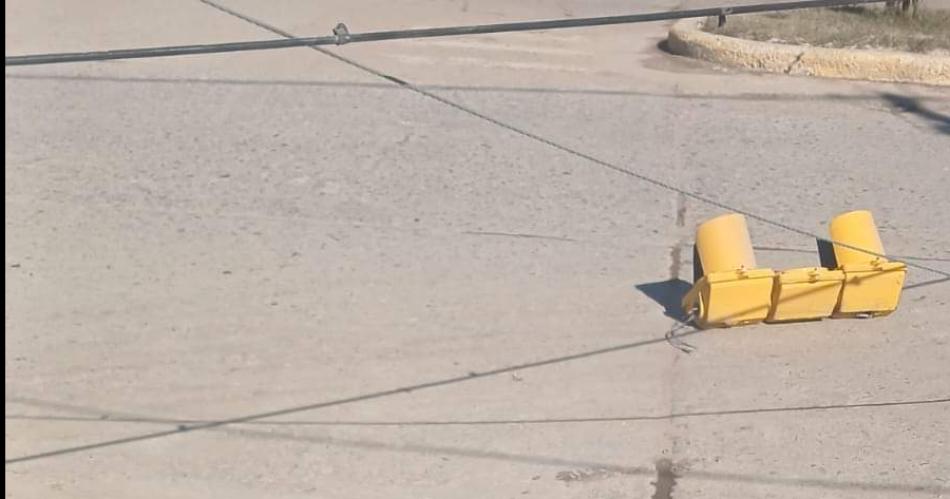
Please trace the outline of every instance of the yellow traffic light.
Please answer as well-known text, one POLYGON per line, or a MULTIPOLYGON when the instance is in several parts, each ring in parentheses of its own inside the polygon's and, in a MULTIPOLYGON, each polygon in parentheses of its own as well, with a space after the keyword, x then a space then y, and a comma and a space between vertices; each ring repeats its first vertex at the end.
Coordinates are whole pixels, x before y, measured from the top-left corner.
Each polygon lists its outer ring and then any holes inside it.
POLYGON ((772 284, 775 273, 770 269, 757 268, 745 218, 739 214, 727 214, 715 218, 700 225, 697 230, 694 266, 698 266, 697 278, 693 287, 683 299, 682 305, 687 312, 695 312, 697 325, 701 327, 726 327, 765 321, 771 308, 772 284))
POLYGON ((906 273, 906 264, 898 262, 891 262, 883 257, 883 247, 870 211, 854 211, 837 216, 829 225, 833 247, 826 241, 818 241, 823 266, 775 271, 757 266, 745 218, 739 214, 726 214, 707 221, 697 228, 694 252, 694 285, 682 300, 682 306, 687 313, 695 313, 695 323, 702 328, 735 326, 763 321, 774 322, 813 320, 829 317, 860 317, 886 315, 896 309, 906 273))
POLYGON ((844 284, 838 304, 834 313, 835 317, 877 316, 886 315, 894 311, 898 305, 906 273, 906 264, 899 262, 892 262, 883 257, 884 249, 871 213, 863 210, 841 214, 832 220, 829 227, 832 242, 848 244, 851 248, 834 243, 835 266, 843 272, 845 277, 844 284), (867 251, 860 251, 853 248, 859 248, 867 251))

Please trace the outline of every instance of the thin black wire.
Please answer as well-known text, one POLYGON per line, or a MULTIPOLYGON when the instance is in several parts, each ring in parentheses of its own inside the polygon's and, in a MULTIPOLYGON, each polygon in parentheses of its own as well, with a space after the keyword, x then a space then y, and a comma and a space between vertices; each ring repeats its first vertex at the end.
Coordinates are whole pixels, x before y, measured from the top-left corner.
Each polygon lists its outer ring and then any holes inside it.
POLYGON ((903 288, 903 290, 909 290, 929 286, 939 284, 946 282, 950 282, 950 277, 945 277, 912 284, 906 285, 903 288))
MULTIPOLYGON (((767 246, 754 245, 752 249, 759 251, 785 252, 813 254, 815 249, 789 247, 767 246)), ((912 260, 938 262, 950 262, 950 258, 925 256, 898 255, 892 254, 889 257, 900 260, 912 260)))
MULTIPOLYGON (((118 439, 102 441, 84 445, 63 448, 7 459, 4 463, 11 464, 64 455, 169 436, 191 431, 212 429, 220 427, 252 422, 258 420, 382 398, 394 395, 443 386, 485 377, 545 366, 654 344, 666 341, 678 348, 671 340, 671 334, 684 327, 690 327, 684 322, 678 322, 664 337, 623 344, 590 351, 479 372, 470 372, 466 375, 454 377, 334 400, 303 405, 214 421, 203 421, 192 424, 180 424, 176 429, 147 433, 118 439)), ((693 327, 687 331, 676 335, 677 339, 699 333, 699 329, 693 327)), ((748 309, 735 312, 733 316, 737 317, 760 308, 756 306, 748 309)), ((800 299, 801 295, 792 299, 800 299)), ((938 400, 930 402, 942 402, 938 400)))
MULTIPOLYGON (((471 372, 466 375, 328 401, 191 425, 180 425, 174 429, 138 435, 22 456, 5 460, 5 464, 11 464, 163 437, 186 432, 209 429, 318 409, 364 401, 467 381, 484 377, 589 357, 657 343, 669 340, 665 337, 619 345, 581 353, 480 372, 471 372)), ((822 239, 812 234, 741 210, 737 210, 715 201, 598 159, 500 121, 424 90, 402 80, 385 74, 319 47, 311 47, 316 50, 340 61, 385 79, 483 120, 618 172, 623 173, 692 198, 747 215, 751 218, 795 232, 822 239)), ((212 7, 283 36, 292 37, 288 33, 214 3, 209 0, 198 0, 212 7)), ((840 243, 834 243, 873 255, 873 252, 840 243)), ((695 334, 700 331, 695 329, 678 336, 695 334)), ((943 275, 950 276, 940 271, 919 266, 943 275)))
MULTIPOLYGON (((434 100, 474 117, 561 151, 611 170, 727 211, 741 214, 754 220, 788 231, 880 258, 887 258, 886 255, 845 243, 828 239, 811 232, 776 221, 743 209, 736 208, 698 193, 690 191, 609 162, 561 144, 554 141, 472 109, 406 81, 384 73, 321 47, 312 45, 312 49, 346 64, 378 77, 392 82, 416 93, 434 100)), ((295 38, 292 34, 281 29, 227 8, 210 0, 198 0, 209 6, 274 33, 289 38, 295 38)), ((934 273, 944 277, 950 277, 950 272, 911 262, 905 262, 905 265, 934 273)))
MULTIPOLYGON (((654 421, 660 421, 687 418, 698 418, 758 414, 827 411, 941 404, 950 403, 950 396, 945 398, 844 404, 808 405, 777 407, 709 410, 673 413, 658 415, 643 415, 514 419, 450 420, 407 420, 401 421, 369 420, 307 420, 249 421, 241 424, 259 426, 373 426, 396 427, 429 426, 477 426, 561 424, 654 421)), ((112 412, 103 410, 95 410, 98 415, 76 416, 14 414, 5 415, 5 420, 32 420, 107 423, 171 424, 176 425, 205 423, 207 420, 165 418, 127 415, 114 416, 112 412)), ((16 403, 22 402, 15 398, 8 401, 16 403)))
MULTIPOLYGON (((285 31, 206 0, 199 0, 210 6, 282 36, 287 39, 225 44, 197 45, 92 52, 5 57, 5 65, 40 64, 175 55, 226 52, 261 49, 306 46, 354 67, 377 76, 487 122, 612 170, 713 206, 798 234, 881 258, 887 258, 884 254, 825 238, 813 233, 772 220, 746 210, 739 209, 700 194, 686 190, 560 144, 447 99, 408 82, 383 73, 318 46, 353 42, 518 31, 618 24, 719 15, 876 3, 884 0, 815 0, 686 10, 634 15, 494 24, 348 34, 325 37, 299 38, 285 31)), ((904 262, 908 266, 924 270, 949 278, 948 272, 912 262, 904 262)))
MULTIPOLYGON (((168 430, 148 433, 72 447, 63 448, 7 459, 5 463, 10 464, 52 457, 159 438, 197 430, 205 430, 238 424, 249 423, 254 421, 335 406, 344 405, 463 382, 490 376, 557 364, 659 343, 665 341, 678 348, 686 343, 681 342, 683 337, 699 333, 699 329, 692 327, 687 323, 678 321, 663 338, 656 338, 553 358, 479 372, 470 372, 466 375, 453 377, 334 400, 314 403, 214 421, 201 421, 194 424, 179 424, 177 428, 168 430), (672 334, 685 327, 691 327, 687 331, 675 335, 679 345, 672 341, 672 334)), ((738 317, 760 308, 758 305, 750 308, 734 312, 732 317, 738 317)), ((690 353, 694 347, 690 346, 686 353, 690 353)), ((943 402, 940 400, 934 400, 926 403, 943 402)), ((791 298, 800 299, 805 294, 791 298)))
POLYGON ((860 4, 879 3, 886 0, 806 0, 797 1, 707 8, 613 16, 517 22, 434 28, 410 29, 360 33, 351 33, 335 30, 333 36, 308 37, 300 38, 285 34, 286 39, 192 45, 170 46, 69 53, 55 53, 12 56, 5 57, 5 66, 80 62, 206 54, 299 47, 394 40, 555 29, 612 25, 725 15, 792 10, 808 8, 845 6, 860 4))
MULTIPOLYGON (((453 377, 333 400, 280 409, 191 425, 180 425, 173 429, 154 432, 127 437, 21 456, 4 460, 7 465, 129 443, 154 439, 192 431, 204 430, 324 408, 354 403, 469 381, 501 374, 551 365, 666 342, 665 338, 659 337, 553 358, 478 372, 470 372, 465 375, 453 377)), ((693 334, 699 331, 693 331, 682 335, 693 334)))
MULTIPOLYGON (((455 455, 470 458, 498 459, 504 461, 549 465, 573 469, 582 468, 614 471, 627 475, 652 475, 651 469, 642 467, 623 466, 607 463, 586 462, 557 458, 453 447, 409 444, 395 445, 362 439, 354 440, 286 433, 269 429, 265 431, 249 429, 248 427, 222 429, 229 434, 250 438, 304 442, 315 444, 339 446, 369 450, 384 450, 414 453, 455 455)), ((893 483, 846 482, 800 477, 782 478, 771 474, 767 477, 751 475, 698 470, 686 470, 689 476, 694 478, 733 482, 732 481, 839 489, 884 490, 898 492, 931 491, 936 494, 950 491, 947 487, 893 483)), ((15 399, 14 401, 31 405, 49 406, 68 411, 101 414, 101 409, 60 404, 33 400, 15 399)), ((914 400, 907 403, 895 403, 892 405, 914 405, 914 400)), ((890 403, 871 403, 870 406, 888 405, 890 403)), ((812 410, 807 407, 803 410, 812 410)))

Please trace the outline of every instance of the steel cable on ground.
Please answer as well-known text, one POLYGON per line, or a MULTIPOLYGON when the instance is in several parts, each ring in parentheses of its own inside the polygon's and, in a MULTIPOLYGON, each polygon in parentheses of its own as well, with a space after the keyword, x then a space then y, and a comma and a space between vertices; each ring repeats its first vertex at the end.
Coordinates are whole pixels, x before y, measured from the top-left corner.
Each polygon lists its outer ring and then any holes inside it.
MULTIPOLYGON (((656 337, 572 354, 490 369, 482 371, 471 371, 465 374, 452 376, 446 378, 320 402, 250 414, 236 417, 203 422, 191 425, 181 424, 175 428, 52 450, 5 459, 6 465, 87 451, 124 444, 155 439, 173 435, 245 423, 253 421, 366 401, 477 380, 488 377, 547 366, 601 355, 629 350, 665 342, 666 337, 656 337)), ((679 335, 684 336, 698 333, 698 329, 679 335)))
MULTIPOLYGON (((405 81, 386 74, 322 48, 321 45, 339 45, 344 43, 535 30, 620 24, 721 15, 878 3, 885 0, 812 0, 627 15, 541 21, 534 21, 439 28, 430 28, 349 34, 344 25, 338 25, 333 36, 301 38, 210 1, 199 0, 210 6, 284 37, 280 40, 162 47, 94 52, 49 54, 5 57, 5 65, 25 65, 215 53, 306 46, 345 63, 487 122, 603 167, 693 199, 798 234, 881 258, 887 258, 883 254, 822 237, 815 234, 724 203, 592 156, 479 112, 405 81)), ((906 265, 950 278, 950 272, 907 261, 906 265)))
POLYGON ((48 64, 207 54, 300 47, 394 40, 526 31, 602 26, 691 18, 792 10, 821 7, 837 7, 884 2, 886 0, 805 0, 799 1, 730 6, 611 16, 502 23, 462 26, 394 30, 360 33, 350 33, 343 23, 338 24, 333 35, 302 38, 284 34, 285 39, 191 45, 166 46, 83 52, 35 54, 5 57, 5 66, 48 64))
MULTIPOLYGON (((653 344, 662 341, 669 341, 670 337, 641 341, 582 353, 478 372, 471 372, 467 375, 454 377, 335 400, 276 410, 215 421, 208 421, 193 425, 181 425, 171 430, 161 431, 12 458, 4 460, 6 464, 10 464, 158 438, 186 432, 209 429, 306 411, 380 398, 392 395, 448 385, 522 369, 532 368, 653 344)), ((796 233, 879 257, 885 256, 864 249, 826 239, 804 230, 793 227, 720 202, 594 157, 476 111, 407 82, 376 70, 317 46, 310 47, 330 57, 394 83, 487 122, 614 171, 624 174, 716 207, 739 213, 761 222, 796 233)), ((293 38, 291 34, 207 0, 198 0, 210 6, 282 36, 293 38)), ((950 273, 921 265, 908 263, 907 265, 950 277, 950 273)), ((943 399, 927 401, 925 403, 944 403, 943 399)), ((698 333, 695 329, 679 336, 698 333)))
MULTIPOLYGON (((728 211, 740 214, 765 224, 831 244, 843 247, 881 258, 887 258, 883 254, 829 239, 808 231, 782 223, 743 209, 737 208, 703 195, 654 178, 574 149, 463 105, 406 81, 387 74, 319 46, 313 46, 312 49, 346 64, 378 77, 394 83, 402 87, 494 125, 616 172, 682 195, 703 203, 728 211)), ((295 38, 292 34, 281 29, 245 15, 209 0, 198 0, 216 9, 284 37, 295 38)), ((907 266, 925 270, 946 277, 950 277, 950 272, 911 262, 904 262, 907 266)))

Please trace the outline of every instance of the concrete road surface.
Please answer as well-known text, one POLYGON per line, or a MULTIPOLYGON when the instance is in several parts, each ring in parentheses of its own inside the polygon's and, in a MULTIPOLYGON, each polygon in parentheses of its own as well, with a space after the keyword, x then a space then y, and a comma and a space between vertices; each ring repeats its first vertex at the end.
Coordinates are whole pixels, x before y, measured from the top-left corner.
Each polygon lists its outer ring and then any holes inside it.
MULTIPOLYGON (((691 242, 696 224, 723 211, 490 123, 312 49, 5 69, 6 497, 19 498, 709 498, 950 498, 950 234, 950 92, 944 89, 741 73, 667 55, 660 47, 667 24, 654 24, 345 46, 331 52, 563 146, 788 225, 823 234, 831 216, 858 207, 874 211, 888 253, 936 270, 911 269, 899 311, 888 318, 761 326, 687 334, 688 354, 663 337, 677 323, 670 311, 691 278, 691 242)), ((352 31, 653 11, 715 2, 535 0, 284 1, 74 1, 6 2, 6 54, 276 38, 269 28, 317 36, 344 20, 352 31)), ((750 224, 761 264, 781 268, 818 263, 812 239, 762 223, 750 224)))

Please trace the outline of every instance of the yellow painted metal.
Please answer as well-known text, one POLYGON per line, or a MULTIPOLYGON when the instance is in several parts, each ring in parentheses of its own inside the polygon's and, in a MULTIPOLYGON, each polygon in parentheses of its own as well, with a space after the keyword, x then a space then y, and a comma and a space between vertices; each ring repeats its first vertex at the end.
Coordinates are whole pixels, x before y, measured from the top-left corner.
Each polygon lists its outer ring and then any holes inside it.
POLYGON ((777 322, 811 320, 831 317, 838 303, 845 277, 844 271, 814 267, 785 270, 776 274, 772 291, 772 308, 767 318, 767 322, 777 322))
POLYGON ((756 267, 756 262, 745 218, 739 214, 727 214, 706 221, 697 228, 696 237, 696 244, 705 274, 711 273, 733 271, 741 268, 752 269, 756 267))
POLYGON ((744 216, 737 214, 719 216, 702 224, 697 229, 696 248, 700 263, 704 273, 683 300, 682 305, 687 312, 695 311, 697 325, 703 328, 714 327, 727 327, 765 321, 771 308, 772 286, 775 273, 770 269, 757 269, 751 242, 744 216))
MULTIPOLYGON (((840 242, 878 254, 884 254, 883 246, 872 215, 868 210, 858 210, 842 214, 834 218, 829 225, 831 240, 840 242)), ((854 264, 867 264, 879 258, 874 255, 838 245, 834 245, 834 251, 836 260, 839 267, 854 264)))
MULTIPOLYGON (((835 257, 838 267, 845 275, 844 284, 838 304, 833 315, 837 317, 872 316, 886 315, 894 311, 898 305, 907 270, 905 263, 889 261, 885 258, 834 244, 835 257)), ((884 249, 872 216, 870 212, 861 210, 849 212, 835 217, 829 225, 831 240, 883 255, 884 249)))
POLYGON ((834 314, 835 317, 875 316, 886 315, 894 311, 898 306, 906 274, 906 265, 901 262, 878 261, 868 264, 854 264, 843 267, 845 279, 839 302, 834 314))
POLYGON ((834 244, 835 269, 816 267, 791 269, 776 273, 770 269, 757 268, 753 249, 744 217, 738 214, 728 214, 710 220, 697 227, 695 264, 703 271, 681 303, 685 311, 695 313, 696 324, 702 328, 735 326, 763 321, 774 322, 809 320, 831 317, 877 316, 889 314, 897 308, 906 274, 906 264, 899 262, 892 262, 883 257, 884 251, 871 212, 860 210, 842 214, 832 220, 829 229, 833 241, 866 250, 862 251, 834 244))

